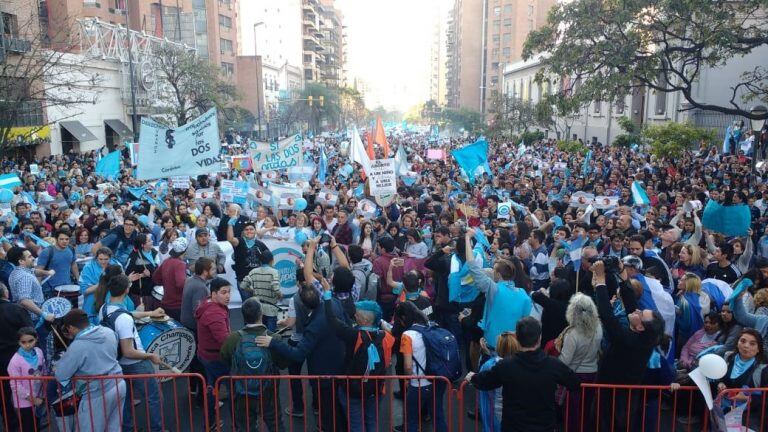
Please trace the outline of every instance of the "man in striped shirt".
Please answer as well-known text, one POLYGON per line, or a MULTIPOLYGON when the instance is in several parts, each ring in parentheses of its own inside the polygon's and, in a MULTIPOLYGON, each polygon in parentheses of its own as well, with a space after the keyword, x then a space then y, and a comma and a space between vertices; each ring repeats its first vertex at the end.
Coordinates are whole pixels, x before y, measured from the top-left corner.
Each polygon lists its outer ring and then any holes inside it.
POLYGON ((253 296, 257 298, 262 305, 262 323, 271 331, 276 331, 277 327, 277 315, 279 310, 277 304, 282 298, 282 293, 280 289, 280 278, 279 271, 274 268, 274 257, 270 250, 264 250, 260 256, 261 262, 260 266, 251 270, 241 283, 241 289, 251 292, 253 296))
POLYGON ((546 234, 541 230, 538 229, 531 232, 529 241, 532 251, 532 266, 530 270, 530 276, 534 291, 539 289, 548 287, 550 282, 549 263, 549 254, 545 245, 546 234))

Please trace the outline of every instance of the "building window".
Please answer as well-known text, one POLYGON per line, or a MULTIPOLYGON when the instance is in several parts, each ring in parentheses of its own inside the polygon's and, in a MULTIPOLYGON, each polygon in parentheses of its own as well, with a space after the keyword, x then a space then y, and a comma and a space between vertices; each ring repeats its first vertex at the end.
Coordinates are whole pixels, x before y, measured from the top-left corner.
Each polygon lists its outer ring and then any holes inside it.
POLYGON ((493 42, 497 44, 499 43, 500 39, 500 38, 499 34, 493 34, 492 39, 493 42))
POLYGON ((596 114, 600 114, 601 112, 601 106, 602 104, 600 100, 595 100, 593 104, 593 113, 596 114))
POLYGON ((513 10, 513 6, 510 4, 504 6, 504 13, 505 15, 509 15, 512 14, 513 10))
POLYGON ((233 54, 233 45, 232 40, 221 38, 220 39, 220 49, 222 54, 227 53, 231 54, 232 52, 233 54))
POLYGON ((499 53, 499 48, 493 48, 492 51, 492 56, 494 59, 498 57, 499 53))
MULTIPOLYGON (((655 115, 663 115, 666 113, 667 97, 667 92, 658 90, 655 90, 655 115)), ((665 88, 668 86, 668 82, 664 73, 660 71, 657 81, 659 87, 665 88)))
POLYGON ((534 23, 532 19, 529 19, 528 22, 528 31, 530 32, 534 30, 534 23))
POLYGON ((625 110, 625 101, 622 97, 622 99, 617 100, 615 106, 615 110, 616 114, 623 115, 625 110))
POLYGON ((510 18, 505 18, 503 21, 503 26, 508 29, 512 27, 512 19, 510 18))
POLYGON ((528 5, 528 16, 531 17, 533 16, 534 10, 534 6, 532 5, 528 5))
POLYGON ((225 76, 232 76, 234 73, 234 64, 226 62, 222 62, 221 64, 222 70, 225 76))
POLYGON ((505 61, 510 59, 511 53, 511 48, 509 47, 505 47, 504 49, 503 47, 502 54, 503 56, 505 61))
POLYGON ((499 16, 501 13, 501 8, 499 7, 494 7, 493 11, 495 16, 499 16))
POLYGON ((501 20, 499 19, 495 19, 493 22, 493 26, 496 31, 500 31, 499 30, 501 26, 501 20))
POLYGON ((6 13, 2 13, 2 28, 3 34, 14 37, 18 37, 19 32, 18 25, 18 21, 17 16, 12 14, 6 13))
POLYGON ((303 58, 303 62, 306 63, 311 63, 312 61, 312 55, 310 54, 305 54, 303 58))
POLYGON ((491 86, 494 87, 498 84, 498 78, 497 76, 493 76, 491 79, 491 86))
POLYGON ((510 44, 512 40, 512 33, 504 33, 503 35, 502 42, 505 44, 510 44))
POLYGON ((230 30, 232 27, 232 21, 231 17, 226 16, 222 15, 219 15, 219 25, 221 29, 225 29, 230 30))

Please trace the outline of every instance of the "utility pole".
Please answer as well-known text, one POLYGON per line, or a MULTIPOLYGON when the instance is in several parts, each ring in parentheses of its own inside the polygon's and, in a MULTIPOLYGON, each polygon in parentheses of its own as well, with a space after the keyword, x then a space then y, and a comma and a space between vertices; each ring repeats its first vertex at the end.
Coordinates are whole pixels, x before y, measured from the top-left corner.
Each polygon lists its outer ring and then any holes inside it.
MULTIPOLYGON (((263 90, 264 86, 263 79, 263 64, 261 76, 257 77, 258 88, 257 94, 258 98, 257 103, 257 111, 258 133, 258 139, 261 139, 261 131, 262 127, 261 124, 262 110, 263 90)), ((257 35, 257 26, 264 25, 264 21, 260 21, 253 24, 254 34, 254 60, 257 66, 259 66, 257 48, 258 44, 257 35)))
POLYGON ((139 137, 137 115, 136 95, 134 75, 134 68, 132 52, 132 42, 131 31, 128 22, 128 9, 127 7, 125 12, 126 16, 126 37, 128 52, 130 89, 131 93, 132 115, 131 117, 133 134, 133 142, 139 142, 139 137))

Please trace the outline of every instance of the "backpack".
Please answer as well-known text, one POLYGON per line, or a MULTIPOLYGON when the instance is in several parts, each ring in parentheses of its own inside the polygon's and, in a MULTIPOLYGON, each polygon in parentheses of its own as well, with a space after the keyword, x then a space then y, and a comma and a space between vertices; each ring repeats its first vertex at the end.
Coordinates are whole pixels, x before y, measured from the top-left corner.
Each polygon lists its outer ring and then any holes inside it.
MULTIPOLYGON (((381 376, 385 375, 385 355, 383 346, 384 332, 376 331, 372 333, 368 331, 359 331, 355 349, 347 369, 347 375, 352 376, 381 376), (369 354, 372 349, 376 350, 379 359, 372 370, 368 366, 369 354)), ((373 395, 377 393, 383 383, 382 381, 377 379, 371 380, 364 378, 357 380, 350 380, 348 390, 349 397, 356 399, 373 395)))
POLYGON ((457 380, 461 377, 462 371, 461 362, 459 354, 458 342, 453 334, 433 323, 429 323, 427 326, 421 325, 413 325, 410 330, 418 332, 422 337, 425 346, 426 356, 426 365, 421 365, 413 358, 416 365, 425 375, 445 377, 452 382, 457 380))
MULTIPOLYGON (((123 355, 122 349, 120 343, 120 339, 116 331, 116 319, 123 314, 130 314, 126 309, 120 308, 106 315, 107 306, 105 305, 102 310, 101 317, 101 325, 112 330, 115 334, 117 338, 117 360, 122 359, 123 355)), ((136 348, 135 339, 133 341, 134 348, 136 348)))
POLYGON ((371 300, 376 301, 377 299, 380 280, 378 275, 372 271, 366 272, 358 268, 351 271, 356 275, 362 274, 362 278, 364 281, 364 286, 360 287, 359 300, 371 300))
MULTIPOLYGON (((275 373, 275 367, 269 349, 256 346, 255 338, 242 330, 237 330, 241 338, 235 350, 232 361, 232 367, 230 372, 232 376, 258 376, 271 375, 275 373)), ((239 395, 259 396, 264 392, 272 388, 273 381, 269 379, 243 379, 234 381, 235 392, 239 395)))

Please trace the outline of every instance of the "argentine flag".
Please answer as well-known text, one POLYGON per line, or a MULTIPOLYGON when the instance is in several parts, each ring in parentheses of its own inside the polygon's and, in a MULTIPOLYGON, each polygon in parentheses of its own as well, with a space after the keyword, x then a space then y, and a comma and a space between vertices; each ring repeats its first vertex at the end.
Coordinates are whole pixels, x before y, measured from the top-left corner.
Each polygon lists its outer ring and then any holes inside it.
POLYGON ((570 259, 573 264, 574 271, 575 270, 579 269, 582 255, 583 246, 586 240, 584 236, 580 236, 569 244, 568 248, 569 254, 570 259))
POLYGON ((5 174, 0 176, 0 188, 8 189, 10 190, 17 186, 21 186, 22 182, 19 177, 15 174, 5 174))
POLYGON ((635 205, 649 205, 650 201, 641 183, 637 181, 634 181, 631 186, 631 191, 633 200, 635 205))
POLYGON ((643 287, 643 292, 641 296, 638 300, 638 306, 642 309, 649 309, 658 311, 664 319, 665 323, 665 334, 670 336, 674 335, 676 312, 674 301, 671 295, 666 291, 658 280, 652 278, 648 278, 642 275, 637 275, 635 278, 640 281, 643 287))

